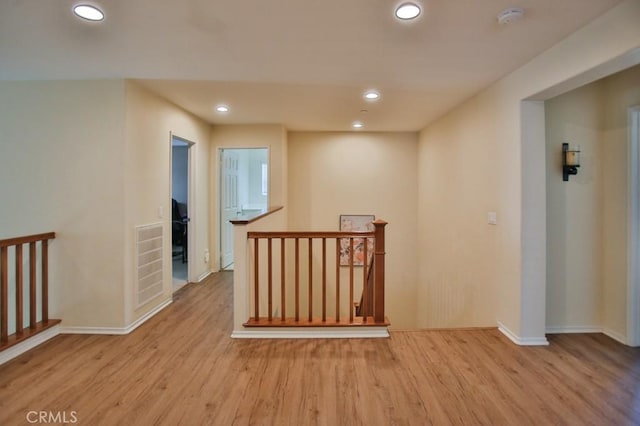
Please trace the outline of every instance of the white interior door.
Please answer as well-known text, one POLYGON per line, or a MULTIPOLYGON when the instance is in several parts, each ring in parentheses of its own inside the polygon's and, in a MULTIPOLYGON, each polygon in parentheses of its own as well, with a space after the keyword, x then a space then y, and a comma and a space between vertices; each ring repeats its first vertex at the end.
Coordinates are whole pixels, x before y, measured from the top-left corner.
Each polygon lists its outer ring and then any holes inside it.
POLYGON ((239 157, 238 153, 230 150, 221 150, 221 244, 221 269, 227 269, 233 262, 233 226, 229 221, 235 218, 240 210, 238 193, 239 157))

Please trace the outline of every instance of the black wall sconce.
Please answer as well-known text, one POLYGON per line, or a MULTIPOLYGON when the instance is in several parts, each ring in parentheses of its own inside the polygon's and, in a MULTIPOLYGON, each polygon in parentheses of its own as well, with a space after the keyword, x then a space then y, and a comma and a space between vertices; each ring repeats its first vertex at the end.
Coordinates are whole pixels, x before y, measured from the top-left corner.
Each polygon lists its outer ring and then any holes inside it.
POLYGON ((579 146, 572 148, 570 148, 568 143, 562 143, 562 154, 563 176, 563 181, 569 181, 569 175, 577 175, 578 171, 578 167, 580 167, 580 148, 579 146))

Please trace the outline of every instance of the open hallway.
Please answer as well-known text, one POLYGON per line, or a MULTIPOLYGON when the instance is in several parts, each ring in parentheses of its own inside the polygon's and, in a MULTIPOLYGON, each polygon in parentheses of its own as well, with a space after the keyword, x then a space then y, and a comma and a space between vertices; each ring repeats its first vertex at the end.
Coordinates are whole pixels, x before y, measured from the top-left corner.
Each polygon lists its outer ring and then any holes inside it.
POLYGON ((61 335, 0 367, 0 425, 25 424, 28 411, 74 412, 80 425, 116 424, 141 425, 321 424, 325 425, 454 424, 638 424, 640 420, 640 349, 623 346, 601 334, 549 336, 549 347, 517 347, 495 329, 447 331, 392 331, 390 339, 348 340, 234 340, 229 337, 232 327, 232 273, 224 272, 213 275, 201 284, 189 284, 174 295, 175 302, 128 336, 61 335))

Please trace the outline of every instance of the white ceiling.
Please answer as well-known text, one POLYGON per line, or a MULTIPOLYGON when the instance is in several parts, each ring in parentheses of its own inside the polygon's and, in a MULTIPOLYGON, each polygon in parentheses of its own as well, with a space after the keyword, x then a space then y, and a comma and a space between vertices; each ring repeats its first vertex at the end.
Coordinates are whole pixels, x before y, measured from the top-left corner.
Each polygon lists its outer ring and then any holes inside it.
POLYGON ((348 130, 352 121, 361 120, 369 131, 416 131, 472 95, 529 60, 617 4, 620 0, 420 0, 424 7, 423 15, 414 22, 399 22, 392 16, 397 0, 173 0, 87 1, 101 6, 107 19, 101 24, 82 22, 71 14, 72 0, 0 0, 0 80, 131 78, 212 123, 281 123, 291 130, 348 130), (495 18, 502 9, 514 6, 525 8, 525 19, 502 27, 495 18), (382 93, 382 99, 374 103, 363 100, 362 91, 373 87, 382 93), (217 103, 227 103, 232 110, 227 115, 216 114, 213 109, 217 103))

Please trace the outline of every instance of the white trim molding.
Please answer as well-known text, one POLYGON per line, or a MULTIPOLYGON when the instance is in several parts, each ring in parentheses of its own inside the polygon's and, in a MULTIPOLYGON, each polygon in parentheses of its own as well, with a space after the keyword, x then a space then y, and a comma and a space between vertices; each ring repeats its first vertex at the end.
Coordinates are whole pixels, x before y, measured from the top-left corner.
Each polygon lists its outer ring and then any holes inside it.
POLYGON ((551 326, 546 329, 547 334, 561 334, 584 333, 601 333, 625 345, 628 345, 627 340, 625 336, 617 332, 612 330, 605 327, 597 326, 551 326))
POLYGON ((42 332, 1 352, 0 353, 0 365, 5 363, 18 356, 55 337, 61 333, 59 324, 42 332))
POLYGON ((387 327, 297 327, 294 329, 288 328, 256 328, 241 330, 234 330, 231 335, 232 338, 245 339, 303 339, 348 338, 387 338, 390 336, 387 327))
POLYGON ((631 346, 629 343, 627 337, 617 332, 607 328, 602 328, 602 333, 603 333, 609 337, 625 345, 631 346))
POLYGON ((173 298, 169 298, 152 310, 144 315, 127 327, 60 327, 60 334, 91 334, 114 335, 125 335, 130 333, 147 321, 173 302, 173 298))
POLYGON ((640 212, 640 199, 638 194, 640 183, 640 105, 628 108, 628 177, 627 190, 628 194, 627 219, 628 232, 627 247, 627 341, 630 346, 640 346, 640 265, 638 258, 640 251, 640 224, 638 219, 640 212))
POLYGON ((598 326, 549 326, 545 329, 547 334, 555 334, 588 333, 602 333, 603 331, 602 327, 598 326))
POLYGON ((149 319, 173 302, 172 297, 165 301, 127 327, 116 328, 110 327, 65 327, 57 325, 46 330, 12 347, 0 352, 0 365, 1 365, 47 341, 60 334, 86 334, 121 335, 129 334, 149 319))
POLYGON ((550 345, 546 337, 519 337, 505 326, 502 323, 498 322, 498 327, 499 331, 507 337, 514 343, 521 346, 545 346, 550 345))
POLYGON ((211 275, 213 272, 209 270, 205 272, 199 276, 196 282, 199 283, 201 282, 211 275))

